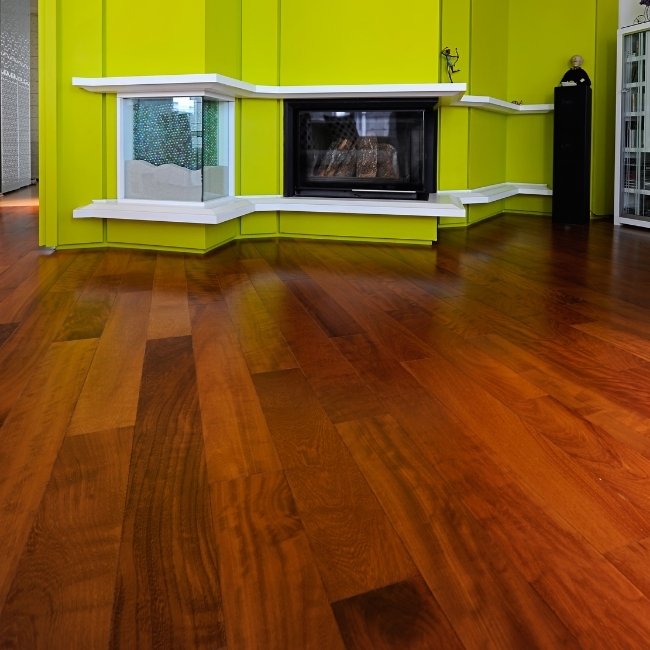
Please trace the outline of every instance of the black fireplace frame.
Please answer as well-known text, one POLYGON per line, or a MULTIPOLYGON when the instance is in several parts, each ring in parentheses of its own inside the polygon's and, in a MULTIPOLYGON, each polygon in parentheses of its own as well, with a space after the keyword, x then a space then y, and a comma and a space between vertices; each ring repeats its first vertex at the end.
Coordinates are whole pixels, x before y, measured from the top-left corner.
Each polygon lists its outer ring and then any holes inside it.
POLYGON ((384 99, 350 98, 337 99, 324 98, 320 99, 284 100, 284 197, 299 196, 330 198, 342 198, 412 200, 427 200, 431 194, 436 192, 437 147, 437 99, 407 98, 384 99), (312 184, 301 182, 299 168, 300 141, 298 120, 296 114, 300 111, 368 111, 370 110, 390 111, 397 110, 422 111, 424 125, 423 144, 425 151, 421 172, 421 178, 408 183, 401 181, 391 183, 389 179, 374 179, 374 183, 364 183, 364 179, 345 180, 337 177, 335 184, 331 178, 327 183, 316 182, 312 184))

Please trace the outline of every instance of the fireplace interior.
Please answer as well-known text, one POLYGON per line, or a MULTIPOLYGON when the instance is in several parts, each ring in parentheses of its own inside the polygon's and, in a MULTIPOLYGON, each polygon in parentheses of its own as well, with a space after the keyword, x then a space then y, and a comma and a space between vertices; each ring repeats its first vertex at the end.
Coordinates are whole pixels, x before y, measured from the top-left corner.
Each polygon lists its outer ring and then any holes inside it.
POLYGON ((378 100, 304 100, 285 102, 285 141, 284 162, 285 196, 342 197, 426 200, 435 190, 435 176, 436 140, 435 100, 424 101, 420 99, 378 100))

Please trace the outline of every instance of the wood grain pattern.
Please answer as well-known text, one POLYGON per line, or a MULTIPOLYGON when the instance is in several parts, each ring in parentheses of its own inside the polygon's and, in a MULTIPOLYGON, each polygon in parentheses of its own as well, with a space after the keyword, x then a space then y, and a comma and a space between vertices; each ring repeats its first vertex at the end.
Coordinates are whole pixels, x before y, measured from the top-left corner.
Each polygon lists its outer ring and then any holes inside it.
POLYGON ((305 534, 288 485, 282 473, 278 472, 214 484, 212 493, 219 553, 224 612, 228 623, 228 646, 234 648, 263 648, 270 650, 332 650, 344 648, 305 534))
POLYGON ((400 533, 419 570, 465 647, 571 647, 571 637, 565 627, 518 572, 512 569, 489 537, 425 457, 421 448, 410 440, 409 434, 389 416, 339 424, 338 428, 391 520, 400 533))
POLYGON ((30 530, 62 443, 71 414, 95 350, 96 341, 89 340, 53 344, 30 377, 23 393, 10 412, 0 431, 0 546, 3 550, 0 566, 0 610, 6 597, 20 555, 30 530))
POLYGON ((67 438, 61 447, 31 532, 0 618, 0 646, 5 647, 30 648, 107 648, 109 643, 116 566, 120 543, 132 433, 129 429, 67 438))
POLYGON ((489 395, 477 382, 441 359, 435 361, 423 360, 406 364, 409 370, 428 391, 445 404, 473 435, 505 465, 520 473, 520 480, 544 500, 554 504, 556 509, 570 522, 575 522, 583 533, 602 552, 646 534, 647 523, 633 514, 634 508, 626 508, 626 503, 600 488, 597 477, 583 471, 559 448, 553 445, 535 428, 529 429, 513 410, 489 395), (463 386, 472 396, 473 408, 468 409, 465 400, 459 400, 459 386, 463 386))
POLYGON ((219 276, 220 286, 227 303, 231 319, 237 330, 241 347, 247 360, 251 373, 265 372, 298 367, 295 358, 276 325, 269 315, 247 276, 243 274, 231 275, 219 276))
POLYGON ((255 380, 265 414, 299 513, 310 541, 314 556, 330 600, 338 600, 410 577, 414 572, 412 561, 331 423, 305 379, 297 370, 257 375, 255 380), (315 452, 307 456, 301 452, 310 446, 315 452), (295 399, 302 405, 300 409, 295 408, 295 399))
POLYGON ((172 647, 219 648, 226 645, 220 592, 217 550, 215 543, 191 344, 190 337, 151 340, 147 345, 130 468, 114 607, 111 647, 172 647))

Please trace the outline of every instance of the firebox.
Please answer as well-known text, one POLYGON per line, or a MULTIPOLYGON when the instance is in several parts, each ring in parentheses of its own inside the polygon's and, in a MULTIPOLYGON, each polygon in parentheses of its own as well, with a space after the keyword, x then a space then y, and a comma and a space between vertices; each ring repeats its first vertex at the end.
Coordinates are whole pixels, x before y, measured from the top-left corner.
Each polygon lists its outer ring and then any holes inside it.
POLYGON ((406 99, 386 100, 354 100, 350 99, 298 100, 285 102, 284 196, 334 197, 380 199, 403 199, 426 200, 435 190, 436 128, 436 100, 406 99))

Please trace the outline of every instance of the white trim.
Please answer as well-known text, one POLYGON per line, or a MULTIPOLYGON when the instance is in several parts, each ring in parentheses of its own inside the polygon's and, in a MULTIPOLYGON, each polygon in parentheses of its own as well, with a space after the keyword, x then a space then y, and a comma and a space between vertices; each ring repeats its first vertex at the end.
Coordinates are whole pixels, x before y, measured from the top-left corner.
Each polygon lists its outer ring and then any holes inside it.
POLYGON ((159 202, 139 200, 94 200, 91 204, 73 210, 73 218, 100 218, 202 224, 217 224, 256 212, 282 211, 291 212, 409 216, 440 218, 466 217, 465 205, 492 202, 520 194, 550 196, 553 192, 545 185, 518 183, 504 183, 470 190, 446 191, 431 195, 428 201, 394 200, 338 199, 287 197, 271 195, 228 197, 203 203, 179 202, 159 202))

